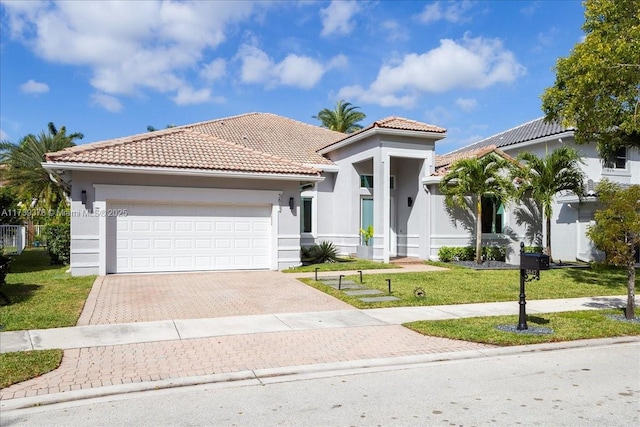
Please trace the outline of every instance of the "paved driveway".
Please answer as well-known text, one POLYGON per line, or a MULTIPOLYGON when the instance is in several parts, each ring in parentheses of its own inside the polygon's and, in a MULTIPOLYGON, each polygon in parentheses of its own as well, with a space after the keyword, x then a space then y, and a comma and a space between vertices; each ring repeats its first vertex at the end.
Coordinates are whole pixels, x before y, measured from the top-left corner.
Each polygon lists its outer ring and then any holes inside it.
POLYGON ((241 271, 237 272, 220 272, 165 274, 111 275, 97 278, 77 325, 141 322, 158 320, 208 318, 230 316, 318 311, 350 310, 355 308, 330 296, 301 283, 296 279, 281 272, 269 271, 241 271))

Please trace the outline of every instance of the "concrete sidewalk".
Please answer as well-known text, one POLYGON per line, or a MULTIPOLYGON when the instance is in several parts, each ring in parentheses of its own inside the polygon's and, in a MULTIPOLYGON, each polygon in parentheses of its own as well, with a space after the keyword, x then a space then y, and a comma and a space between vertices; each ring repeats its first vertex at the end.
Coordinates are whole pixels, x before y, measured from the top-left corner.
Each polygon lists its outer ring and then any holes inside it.
MULTIPOLYGON (((309 372, 333 372, 347 367, 356 368, 406 363, 412 361, 445 360, 483 356, 496 347, 489 345, 421 335, 399 325, 406 321, 518 314, 517 302, 483 304, 291 313, 226 317, 210 319, 184 319, 0 333, 1 352, 54 348, 65 349, 61 365, 54 371, 0 390, 0 410, 153 389, 242 379, 248 377, 288 375, 309 372)), ((598 309, 623 305, 627 296, 536 301, 529 301, 527 307, 530 314, 545 312, 598 309)))
MULTIPOLYGON (((35 350, 84 348, 164 341, 171 341, 237 335, 336 328, 345 328, 394 325, 420 320, 437 320, 486 316, 513 315, 518 313, 519 305, 514 302, 497 302, 438 306, 405 307, 372 309, 237 316, 203 319, 182 319, 159 321, 83 326, 35 330, 4 332, 0 333, 0 353, 35 350)), ((528 314, 622 307, 626 302, 626 296, 608 296, 565 299, 531 300, 526 303, 528 314)))

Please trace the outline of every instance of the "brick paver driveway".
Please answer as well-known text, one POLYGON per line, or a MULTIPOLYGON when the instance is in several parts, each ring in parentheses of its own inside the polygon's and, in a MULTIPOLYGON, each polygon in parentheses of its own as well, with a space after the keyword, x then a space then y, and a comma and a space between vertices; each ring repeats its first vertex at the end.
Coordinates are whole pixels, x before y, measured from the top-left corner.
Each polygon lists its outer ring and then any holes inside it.
POLYGON ((283 273, 272 271, 242 271, 238 272, 220 272, 165 274, 111 275, 97 278, 77 325, 141 322, 158 320, 208 318, 230 316, 295 312, 347 310, 355 308, 330 296, 301 283, 297 280, 283 273))

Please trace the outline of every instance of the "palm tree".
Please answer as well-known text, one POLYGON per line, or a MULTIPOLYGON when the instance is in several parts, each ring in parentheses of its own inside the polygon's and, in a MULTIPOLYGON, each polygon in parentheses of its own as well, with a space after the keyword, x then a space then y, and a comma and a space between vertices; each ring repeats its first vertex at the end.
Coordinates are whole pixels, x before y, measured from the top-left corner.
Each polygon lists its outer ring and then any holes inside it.
POLYGON ((342 100, 338 101, 334 110, 330 110, 326 108, 320 111, 317 115, 312 117, 321 121, 322 122, 321 126, 338 132, 349 133, 362 129, 362 126, 356 123, 367 117, 364 113, 355 110, 361 108, 357 106, 354 106, 349 102, 342 100))
POLYGON ((476 263, 482 264, 482 197, 490 197, 506 205, 516 191, 509 177, 508 171, 513 168, 513 163, 505 157, 494 150, 480 157, 472 157, 460 159, 452 165, 449 173, 443 177, 440 183, 440 190, 445 196, 445 203, 450 207, 467 208, 469 201, 475 206, 476 222, 476 263))
POLYGON ((519 195, 521 196, 527 193, 542 206, 543 216, 545 220, 546 240, 546 252, 552 261, 551 238, 551 231, 552 203, 557 192, 566 191, 574 192, 581 201, 585 193, 585 182, 586 176, 579 165, 584 163, 576 150, 570 147, 563 146, 554 150, 551 154, 541 158, 529 152, 521 152, 517 158, 525 163, 518 173, 522 179, 523 184, 519 189, 519 195))
POLYGON ((68 185, 61 180, 57 180, 46 170, 42 166, 46 153, 58 151, 75 145, 74 140, 84 137, 81 133, 66 134, 66 130, 64 126, 58 131, 53 124, 49 123, 48 132, 42 132, 37 136, 31 134, 26 136, 17 145, 7 141, 0 142, 0 164, 2 164, 2 178, 17 191, 16 192, 23 201, 28 201, 32 199, 37 199, 40 205, 46 209, 53 209, 66 205, 66 196, 69 191, 68 185))

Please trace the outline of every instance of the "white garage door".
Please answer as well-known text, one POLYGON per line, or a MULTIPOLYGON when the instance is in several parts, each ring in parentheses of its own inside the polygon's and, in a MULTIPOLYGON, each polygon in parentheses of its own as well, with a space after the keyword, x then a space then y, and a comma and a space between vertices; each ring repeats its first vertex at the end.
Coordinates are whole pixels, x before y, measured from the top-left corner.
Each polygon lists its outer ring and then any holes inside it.
POLYGON ((269 205, 248 206, 244 205, 179 205, 140 203, 120 203, 109 205, 112 210, 122 209, 127 214, 116 218, 116 243, 116 273, 145 272, 249 269, 265 269, 270 267, 271 209, 269 205))

